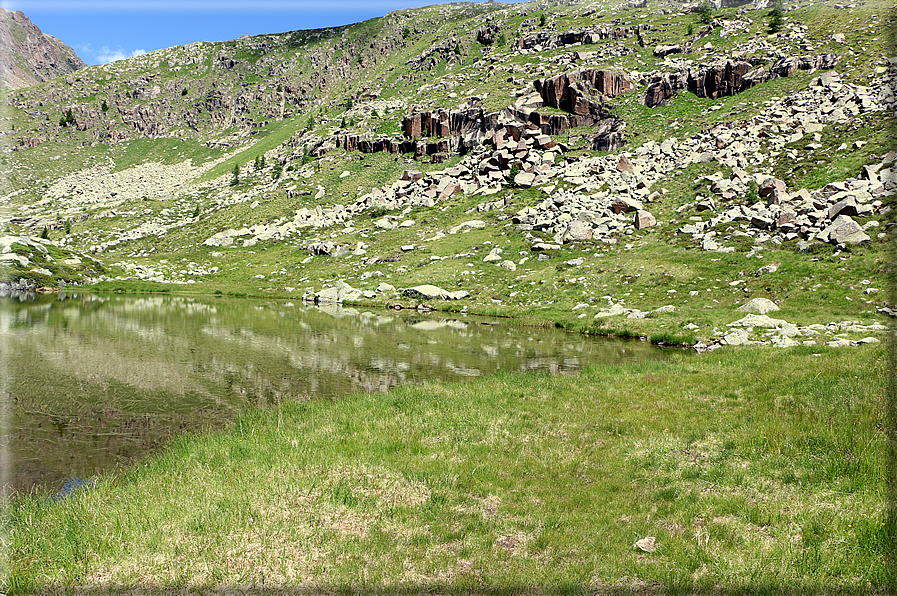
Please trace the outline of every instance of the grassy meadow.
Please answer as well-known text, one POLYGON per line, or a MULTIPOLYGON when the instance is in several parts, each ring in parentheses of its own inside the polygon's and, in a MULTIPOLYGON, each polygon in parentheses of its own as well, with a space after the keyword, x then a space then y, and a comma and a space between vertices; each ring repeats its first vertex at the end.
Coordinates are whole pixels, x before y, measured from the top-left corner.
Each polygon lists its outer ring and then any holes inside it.
MULTIPOLYGON (((246 414, 219 431, 182 436, 143 462, 98 479, 96 486, 55 502, 46 494, 12 496, 7 504, 0 546, 0 595, 49 594, 720 594, 897 594, 897 414, 894 355, 885 344, 826 348, 836 329, 796 348, 728 347, 700 355, 677 351, 669 361, 586 369, 574 377, 505 373, 467 383, 433 383, 376 394, 293 402, 246 414)), ((696 14, 623 8, 598 14, 574 3, 504 14, 503 41, 489 50, 476 42, 476 31, 500 6, 487 4, 435 11, 417 10, 319 33, 297 31, 271 55, 292 65, 284 78, 295 87, 317 82, 312 56, 345 59, 346 66, 322 95, 290 104, 281 120, 278 102, 255 106, 243 116, 257 124, 250 135, 232 127, 173 128, 169 137, 99 144, 89 131, 51 127, 62 104, 3 110, 23 139, 50 131, 41 146, 0 156, 0 174, 10 211, 71 225, 47 233, 64 246, 40 256, 24 245, 14 251, 33 260, 16 274, 53 289, 59 277, 86 284, 105 274, 90 290, 267 297, 293 301, 343 280, 360 289, 428 283, 471 292, 466 300, 434 303, 433 308, 504 317, 586 333, 648 338, 655 343, 684 344, 720 339, 748 300, 766 296, 782 308, 771 316, 802 326, 848 321, 887 323, 877 309, 894 302, 893 196, 881 199, 893 211, 860 217, 873 241, 843 249, 819 242, 802 251, 795 240, 776 244, 755 240, 746 223, 721 228, 717 239, 734 253, 706 251, 678 228, 716 216, 689 205, 711 192, 707 176, 730 177, 732 168, 709 162, 682 166, 655 185, 657 226, 621 233, 610 242, 574 241, 540 257, 530 248, 551 235, 516 229, 512 215, 576 184, 557 176, 547 188, 505 188, 494 194, 457 194, 430 208, 368 210, 342 225, 304 229, 286 240, 220 247, 202 243, 223 230, 289 221, 299 209, 350 204, 368 191, 396 181, 406 169, 437 173, 460 163, 457 155, 440 165, 396 155, 332 152, 313 160, 302 147, 340 131, 394 135, 405 112, 462 105, 476 95, 487 111, 504 109, 539 78, 582 67, 641 73, 675 70, 652 52, 657 43, 696 45, 687 58, 700 64, 756 43, 767 67, 776 55, 836 53, 844 83, 870 86, 893 54, 894 7, 872 0, 847 9, 803 3, 784 15, 790 30, 770 35, 768 11, 720 10, 715 15, 743 26, 698 43, 696 14), (178 191, 89 203, 48 193, 55 182, 87 168, 111 172, 188 163, 194 168, 178 191), (635 39, 575 48, 592 57, 576 58, 570 48, 515 55, 510 44, 534 31, 543 15, 557 32, 599 23, 651 25, 644 44, 635 39), (456 57, 427 70, 411 60, 457 34, 456 57), (146 221, 188 223, 102 247, 146 221), (307 246, 323 240, 351 249, 344 257, 313 255, 307 246), (612 303, 646 312, 645 318, 599 315, 612 303), (483 260, 496 248, 517 265, 511 272, 483 260), (414 220, 411 226, 384 230, 375 223, 385 215, 414 220), (475 218, 487 227, 454 234, 441 233, 475 218), (137 266, 159 272, 165 283, 135 274, 137 266), (61 265, 77 253, 97 257, 80 265, 61 265), (505 209, 480 212, 478 205, 506 199, 505 209), (807 28, 805 39, 791 34, 798 24, 807 28), (373 89, 377 108, 363 96, 373 89), (386 44, 377 56, 373 38, 386 44)), ((775 99, 799 93, 820 73, 799 72, 717 101, 680 93, 668 107, 642 106, 643 84, 607 104, 627 125, 627 153, 650 141, 689 137, 725 121, 747 121, 775 99)), ((847 180, 880 163, 893 146, 893 114, 863 112, 784 146, 801 156, 771 160, 757 170, 783 179, 790 192, 847 180)), ((210 68, 219 51, 251 65, 265 57, 249 47, 260 39, 215 45, 183 71, 160 65, 159 82, 187 85, 172 106, 202 105, 214 81, 236 92, 268 71, 241 66, 230 75, 210 68)), ((177 49, 125 63, 85 69, 72 82, 124 88, 155 60, 185 58, 177 49)), ((379 295, 369 303, 417 305, 401 296, 379 295)), ((40 230, 9 222, 2 234, 37 234, 40 230)), ((554 140, 576 146, 584 131, 575 130, 554 140)), ((750 205, 759 198, 748 192, 724 205, 750 205)), ((36 100, 56 83, 19 92, 36 100)), ((273 95, 279 84, 273 77, 262 90, 273 95)), ((599 155, 582 148, 566 159, 599 155)))
POLYGON ((245 415, 225 431, 181 438, 156 457, 59 503, 48 503, 38 496, 16 500, 9 511, 7 594, 96 593, 451 593, 678 594, 885 593, 893 580, 895 524, 886 507, 887 352, 878 345, 859 348, 725 349, 699 356, 676 354, 669 361, 590 369, 575 377, 503 374, 468 384, 433 384, 335 400, 312 400, 245 415))

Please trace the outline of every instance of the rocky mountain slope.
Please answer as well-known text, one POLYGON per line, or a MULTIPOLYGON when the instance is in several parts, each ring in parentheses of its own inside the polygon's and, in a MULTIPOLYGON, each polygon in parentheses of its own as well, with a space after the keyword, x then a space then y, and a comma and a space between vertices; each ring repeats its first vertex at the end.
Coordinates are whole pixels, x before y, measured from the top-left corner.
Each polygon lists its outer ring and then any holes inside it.
POLYGON ((76 71, 86 66, 71 48, 52 36, 43 33, 21 12, 0 8, 0 86, 16 89, 25 87, 76 71))
POLYGON ((547 319, 582 331, 654 336, 656 341, 793 344, 861 340, 890 308, 881 278, 897 181, 892 141, 897 57, 884 32, 895 24, 886 4, 793 3, 778 15, 767 5, 724 1, 707 10, 677 2, 562 1, 515 3, 462 3, 399 11, 365 23, 316 31, 297 31, 165 49, 115 64, 92 67, 7 94, 10 127, 3 132, 1 222, 10 238, 43 235, 82 266, 53 266, 22 242, 4 244, 7 277, 19 286, 100 283, 99 287, 260 294, 329 302, 360 302, 453 308, 547 319), (771 309, 762 298, 789 318, 730 322, 736 307, 771 309))

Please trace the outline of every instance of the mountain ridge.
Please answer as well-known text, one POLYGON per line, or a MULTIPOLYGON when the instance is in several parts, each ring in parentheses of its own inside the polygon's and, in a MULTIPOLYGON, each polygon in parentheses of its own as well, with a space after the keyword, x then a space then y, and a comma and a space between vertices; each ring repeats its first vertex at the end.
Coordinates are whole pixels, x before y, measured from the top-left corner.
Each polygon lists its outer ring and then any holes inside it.
POLYGON ((86 64, 79 58, 71 48, 53 36, 44 33, 20 11, 11 11, 0 7, 0 86, 16 89, 47 81, 56 77, 85 68, 86 64))

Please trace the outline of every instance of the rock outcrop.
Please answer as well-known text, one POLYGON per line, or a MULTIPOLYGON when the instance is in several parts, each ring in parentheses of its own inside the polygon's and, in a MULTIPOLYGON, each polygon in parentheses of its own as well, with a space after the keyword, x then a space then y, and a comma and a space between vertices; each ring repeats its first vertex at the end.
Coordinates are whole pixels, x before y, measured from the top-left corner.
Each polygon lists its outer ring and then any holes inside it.
POLYGON ((21 12, 0 8, 0 85, 15 89, 26 87, 84 68, 85 64, 72 49, 57 39, 44 33, 21 12))
POLYGON ((649 107, 665 106, 675 95, 676 91, 684 89, 699 97, 715 99, 736 95, 756 85, 782 77, 788 77, 798 70, 830 69, 835 67, 839 60, 838 56, 831 54, 822 54, 815 56, 788 57, 777 60, 768 70, 759 65, 759 61, 737 61, 727 60, 696 69, 688 69, 678 72, 655 75, 644 93, 643 104, 649 107))
POLYGON ((609 27, 587 28, 569 31, 561 33, 541 32, 532 36, 522 37, 516 43, 517 49, 550 49, 577 45, 596 44, 606 40, 618 40, 637 36, 650 29, 650 25, 633 25, 622 27, 609 27))
POLYGON ((317 156, 335 148, 366 153, 384 152, 405 154, 412 153, 418 158, 425 156, 440 163, 450 155, 465 155, 480 145, 487 144, 500 149, 500 139, 509 139, 547 150, 556 145, 549 136, 563 134, 574 127, 594 127, 593 132, 587 135, 593 150, 614 151, 626 144, 622 133, 626 123, 613 116, 604 103, 604 97, 615 97, 631 90, 631 82, 625 75, 603 70, 584 69, 534 81, 536 92, 521 97, 511 106, 499 112, 488 113, 475 102, 456 110, 438 109, 412 113, 404 116, 401 125, 405 138, 380 137, 373 139, 363 134, 337 134, 329 141, 323 141, 312 151, 317 156), (568 114, 544 114, 537 110, 545 106, 562 110, 568 114), (437 141, 418 140, 425 137, 437 137, 437 141))

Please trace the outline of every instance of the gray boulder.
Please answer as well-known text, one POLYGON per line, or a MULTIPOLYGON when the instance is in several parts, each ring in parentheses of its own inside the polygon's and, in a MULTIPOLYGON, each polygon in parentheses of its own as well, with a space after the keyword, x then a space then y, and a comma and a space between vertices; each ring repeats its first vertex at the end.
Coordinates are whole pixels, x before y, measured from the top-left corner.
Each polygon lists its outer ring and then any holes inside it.
POLYGON ((464 290, 450 292, 446 290, 433 285, 425 284, 405 289, 403 292, 404 295, 413 299, 424 300, 435 300, 439 299, 446 300, 458 300, 469 296, 468 292, 464 290))
POLYGON ((770 300, 765 298, 755 298, 737 309, 741 312, 765 315, 766 313, 780 310, 776 304, 770 300))
POLYGON ((593 231, 590 225, 582 221, 574 220, 569 223, 566 229, 563 233, 560 239, 564 243, 576 240, 587 240, 593 238, 593 231))
POLYGON ((637 229, 642 229, 656 225, 657 222, 655 218, 649 211, 640 210, 636 212, 634 220, 634 224, 637 229))
POLYGON ((818 239, 836 244, 851 244, 855 245, 870 241, 871 239, 855 221, 850 216, 844 215, 839 215, 832 223, 819 234, 818 239))

